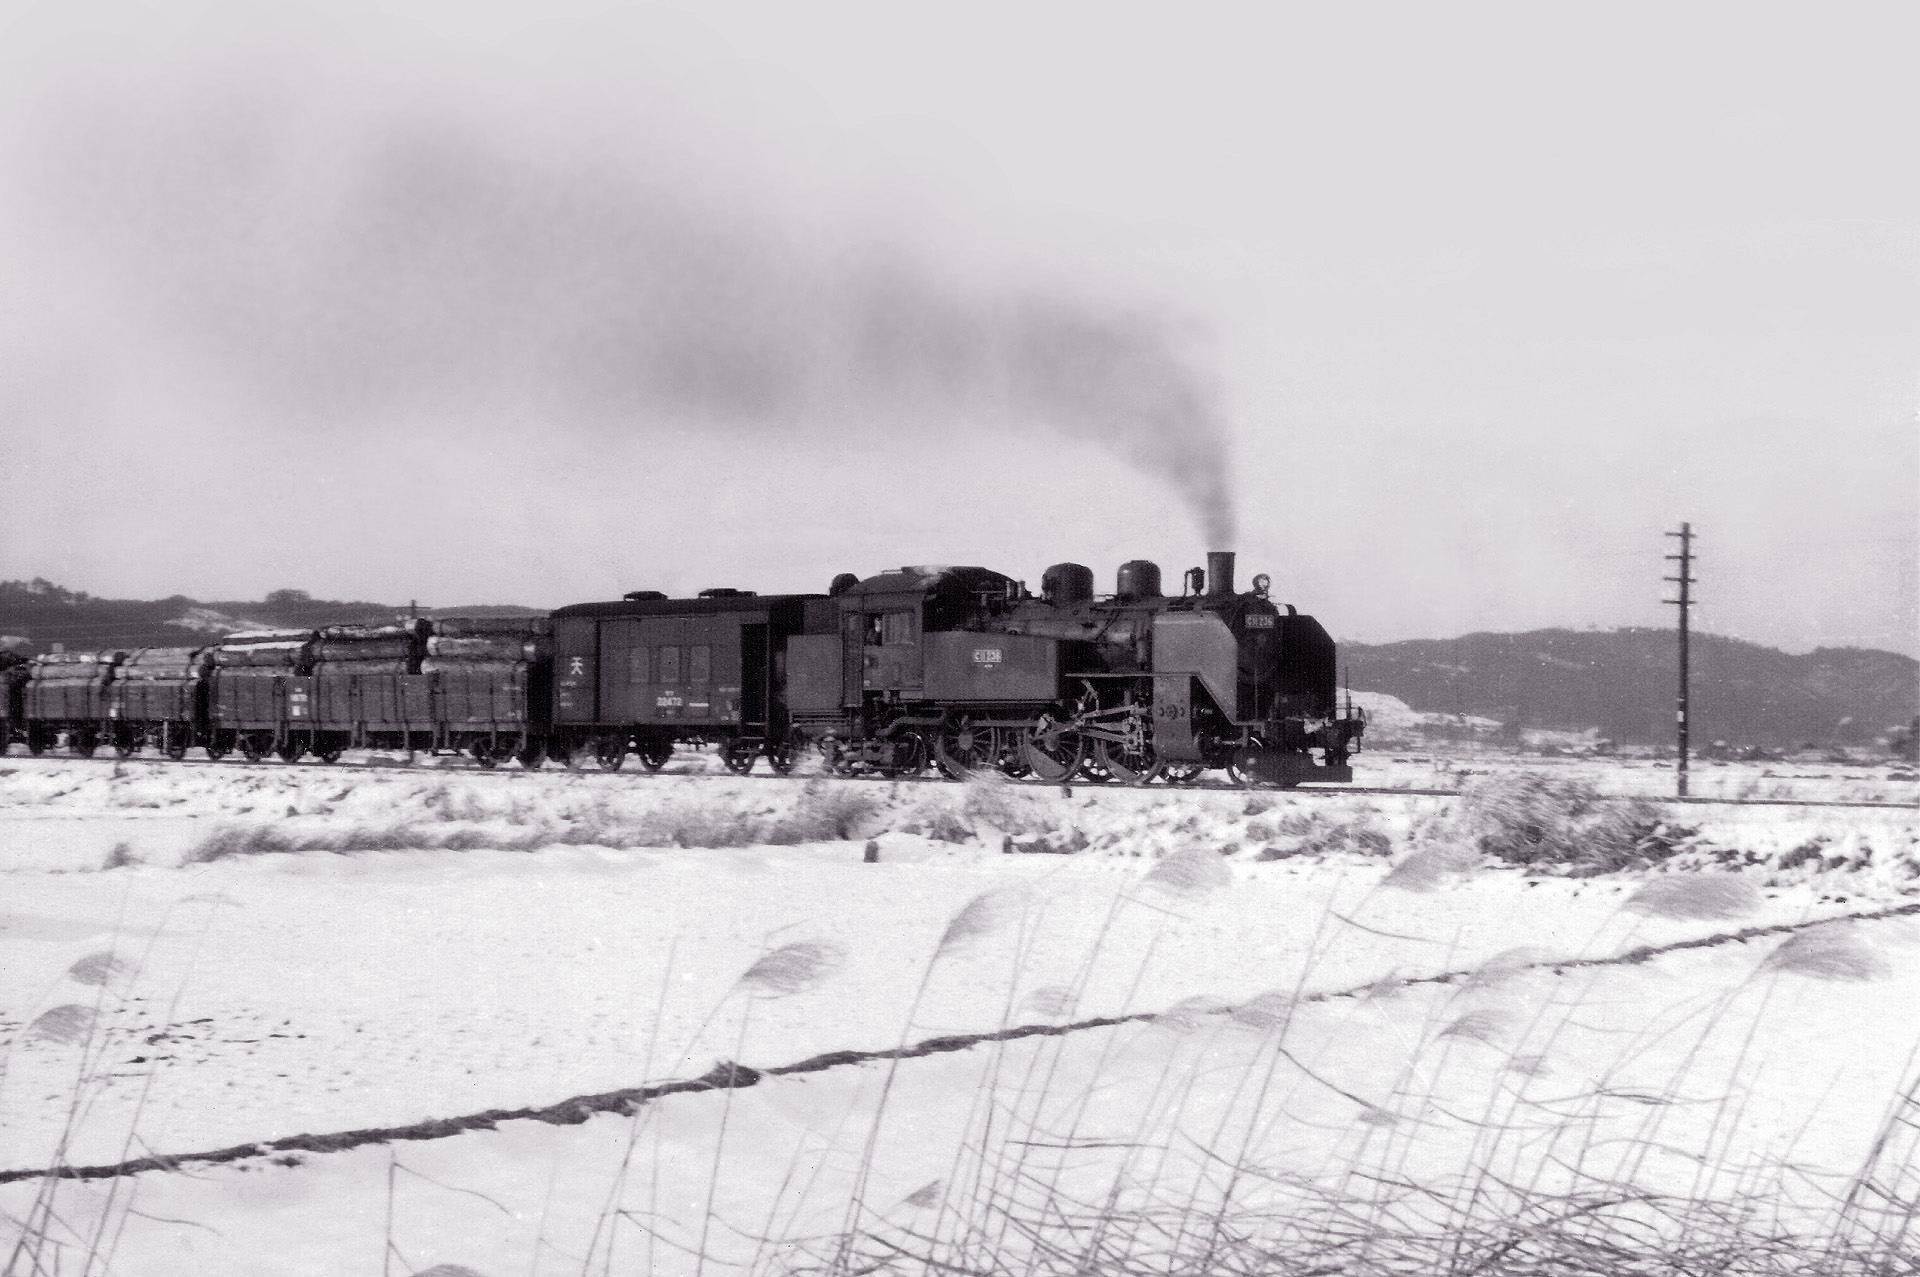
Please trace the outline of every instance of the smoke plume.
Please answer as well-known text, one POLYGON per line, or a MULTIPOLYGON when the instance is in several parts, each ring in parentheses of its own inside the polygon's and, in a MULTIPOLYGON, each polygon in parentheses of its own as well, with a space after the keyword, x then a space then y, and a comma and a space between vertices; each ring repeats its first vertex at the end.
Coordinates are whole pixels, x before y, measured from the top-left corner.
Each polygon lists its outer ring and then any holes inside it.
POLYGON ((1164 320, 1057 287, 982 286, 942 275, 928 251, 799 229, 771 209, 699 194, 685 175, 614 153, 553 155, 450 121, 391 116, 319 131, 270 110, 227 111, 156 123, 97 119, 63 153, 64 222, 83 230, 148 321, 198 360, 306 423, 345 429, 399 406, 513 404, 552 420, 609 429, 646 429, 651 421, 699 422, 718 430, 805 429, 830 434, 849 420, 883 421, 899 435, 946 428, 962 417, 1020 430, 1037 426, 1109 451, 1172 486, 1215 547, 1234 542, 1222 428, 1209 386, 1164 320))

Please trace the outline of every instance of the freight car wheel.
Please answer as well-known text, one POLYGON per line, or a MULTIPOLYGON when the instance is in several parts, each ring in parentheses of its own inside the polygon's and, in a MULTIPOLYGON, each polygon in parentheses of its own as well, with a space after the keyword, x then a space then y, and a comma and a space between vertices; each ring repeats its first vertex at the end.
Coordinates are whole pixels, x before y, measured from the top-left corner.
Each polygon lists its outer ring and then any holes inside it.
POLYGON ((343 754, 344 750, 338 743, 329 741, 316 746, 314 750, 314 755, 320 762, 330 765, 337 763, 343 754))
POLYGON ((192 730, 189 725, 182 723, 165 723, 163 727, 162 753, 171 761, 181 761, 192 743, 192 730))
POLYGON ((298 761, 306 754, 306 743, 303 739, 296 737, 289 737, 287 741, 279 747, 277 754, 282 761, 290 764, 298 761))
POLYGON ((140 751, 142 741, 130 728, 123 726, 116 729, 113 736, 112 747, 117 757, 124 759, 131 757, 140 751))
POLYGON ((594 757, 602 770, 611 772, 620 770, 624 762, 626 751, 626 742, 620 738, 604 737, 594 743, 594 757))
POLYGON ((251 763, 258 762, 265 758, 270 751, 270 741, 257 734, 244 733, 239 736, 238 744, 241 754, 246 761, 251 763))
POLYGON ((80 757, 92 757, 96 751, 99 741, 94 729, 87 728, 69 733, 69 746, 73 754, 80 757))
POLYGON ((758 743, 738 736, 725 740, 721 747, 721 754, 724 765, 733 773, 741 775, 749 774, 760 752, 758 743))
POLYGON ((1085 740, 1076 733, 1064 729, 1052 715, 1043 715, 1027 732, 1023 742, 1025 761, 1034 777, 1048 783, 1062 783, 1069 780, 1080 770, 1085 758, 1085 740))
POLYGON ((29 724, 27 730, 27 748, 30 756, 38 758, 43 755, 47 748, 47 737, 38 724, 29 724))
POLYGON ((469 747, 469 754, 482 769, 492 769, 497 765, 498 759, 491 742, 484 738, 473 740, 469 747))
POLYGON ((546 757, 545 743, 539 737, 531 737, 521 746, 514 756, 524 770, 532 771, 540 769, 546 757))
POLYGON ((231 747, 226 743, 210 739, 204 747, 207 758, 211 761, 218 762, 228 755, 231 747))
POLYGON ((638 756, 643 767, 650 773, 658 773, 670 759, 673 752, 673 742, 669 739, 650 739, 639 742, 638 756))
POLYGON ((765 751, 770 767, 777 775, 788 775, 793 771, 798 754, 804 745, 803 741, 790 737, 783 741, 768 741, 765 751))

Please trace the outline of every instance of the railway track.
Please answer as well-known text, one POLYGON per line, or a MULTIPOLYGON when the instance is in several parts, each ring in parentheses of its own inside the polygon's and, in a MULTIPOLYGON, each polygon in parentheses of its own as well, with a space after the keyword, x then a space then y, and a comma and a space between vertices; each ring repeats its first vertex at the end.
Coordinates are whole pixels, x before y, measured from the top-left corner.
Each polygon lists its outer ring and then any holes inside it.
MULTIPOLYGON (((294 763, 274 762, 251 763, 204 759, 86 757, 63 755, 41 756, 44 761, 78 762, 96 765, 139 764, 172 767, 239 769, 272 769, 370 771, 419 775, 426 771, 445 771, 507 783, 528 781, 541 774, 600 775, 645 784, 654 774, 627 771, 605 772, 584 766, 544 768, 532 772, 514 767, 486 768, 473 764, 455 768, 421 766, 401 761, 358 760, 347 764, 328 764, 312 759, 294 763)), ((1602 801, 1643 801, 1680 806, 1817 807, 1920 811, 1920 796, 1912 801, 1845 800, 1622 794, 1601 794, 1602 801)), ((669 770, 658 774, 684 779, 715 780, 748 780, 763 783, 804 783, 818 779, 915 784, 955 784, 937 772, 892 778, 866 775, 841 777, 828 774, 786 775, 754 771, 745 775, 669 770)), ((1326 787, 1263 788, 1263 792, 1311 798, 1362 795, 1389 797, 1458 797, 1463 792, 1457 788, 1370 786, 1346 784, 1326 787)), ((1243 792, 1247 787, 1223 780, 1203 780, 1181 784, 1173 789, 1197 792, 1243 792)), ((1077 779, 1065 785, 1024 779, 1009 783, 1037 788, 1123 789, 1128 787, 1077 779)), ((28 756, 0 755, 0 766, 11 758, 28 756)))

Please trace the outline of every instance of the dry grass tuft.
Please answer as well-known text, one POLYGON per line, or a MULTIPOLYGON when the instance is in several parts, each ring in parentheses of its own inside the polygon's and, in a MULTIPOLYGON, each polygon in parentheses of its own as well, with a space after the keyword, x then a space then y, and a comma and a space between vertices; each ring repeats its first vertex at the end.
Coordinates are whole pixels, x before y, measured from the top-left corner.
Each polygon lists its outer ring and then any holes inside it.
POLYGON ((1044 806, 1029 794, 1021 792, 1002 774, 996 771, 975 770, 965 783, 959 812, 967 821, 988 825, 1004 834, 1013 836, 1050 833, 1055 827, 1044 806))
POLYGON ((737 986, 757 996, 782 997, 805 992, 835 975, 844 964, 846 952, 840 945, 819 941, 803 941, 789 944, 763 955, 737 980, 737 986))
POLYGON ((1762 964, 1763 969, 1809 976, 1818 979, 1842 982, 1864 982, 1888 978, 1892 974, 1889 963, 1860 937, 1856 928, 1843 923, 1818 926, 1796 933, 1771 953, 1762 964))
POLYGON ((1331 820, 1319 814, 1290 813, 1275 821, 1257 820, 1248 823, 1247 832, 1248 840, 1266 843, 1257 856, 1260 861, 1349 853, 1371 856, 1389 855, 1393 846, 1390 837, 1375 825, 1370 811, 1364 811, 1344 820, 1331 820))
POLYGON ((93 1009, 79 1004, 62 1004, 43 1012, 29 1024, 27 1034, 63 1045, 80 1045, 87 1041, 94 1032, 99 1018, 93 1009))
POLYGON ((1179 897, 1192 899, 1200 897, 1232 884, 1232 873, 1218 852, 1207 848, 1192 847, 1170 855, 1159 861, 1143 880, 1146 885, 1179 897))
POLYGON ((1462 789, 1461 806, 1452 823, 1451 834, 1504 861, 1523 865, 1563 867, 1568 872, 1591 874, 1650 864, 1675 853, 1675 834, 1662 823, 1656 806, 1643 800, 1607 801, 1589 782, 1526 772, 1471 779, 1462 789))
POLYGON ((950 920, 937 947, 937 955, 945 955, 958 950, 1001 929, 1021 916, 1029 906, 1032 898, 1031 892, 1022 886, 983 891, 976 895, 950 920))
POLYGON ((1760 892, 1743 878, 1725 874, 1707 875, 1676 875, 1651 879, 1635 890, 1622 906, 1626 910, 1650 916, 1681 920, 1712 920, 1744 917, 1756 911, 1762 902, 1760 892))

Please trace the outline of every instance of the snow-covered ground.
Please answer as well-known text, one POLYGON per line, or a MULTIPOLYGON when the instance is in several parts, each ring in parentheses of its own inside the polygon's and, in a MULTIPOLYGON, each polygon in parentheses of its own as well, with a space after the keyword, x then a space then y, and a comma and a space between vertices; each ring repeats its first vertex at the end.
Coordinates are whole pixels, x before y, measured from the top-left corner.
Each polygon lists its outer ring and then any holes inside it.
MULTIPOLYGON (((191 765, 0 759, 0 1171, 102 1163, 530 1106, 707 1072, 724 1059, 762 1070, 838 1050, 875 1051, 941 1036, 1154 1012, 1156 1018, 681 1095, 569 1126, 511 1120, 490 1131, 81 1182, 28 1179, 0 1186, 0 1211, 62 1253, 62 1272, 173 1273, 412 1272, 457 1263, 479 1272, 637 1272, 841 1261, 834 1238, 857 1230, 861 1254, 968 1255, 975 1264, 1111 1271, 1113 1254, 1187 1254, 1217 1265, 1253 1235, 1275 1255, 1362 1237, 1358 1272, 1415 1234, 1454 1235, 1631 1183, 1660 1220, 1714 1202, 1718 1218, 1820 1238, 1882 1224, 1866 1208, 1912 1169, 1888 1113, 1911 1114, 1920 1002, 1920 822, 1913 807, 1706 806, 1657 809, 1672 858, 1658 867, 1584 877, 1527 872, 1463 852, 1463 799, 1416 794, 1296 794, 730 777, 698 757, 661 776, 417 768, 191 765), (1166 1218, 1234 1221, 1211 1234, 1162 1228, 1166 1218), (1564 965, 1701 940, 1639 961, 1564 965)), ((1363 755, 1363 785, 1434 788, 1522 767, 1618 793, 1659 794, 1673 774, 1650 763, 1495 756, 1363 755)), ((1901 770, 1736 764, 1696 771, 1694 793, 1793 801, 1914 801, 1901 770)))

